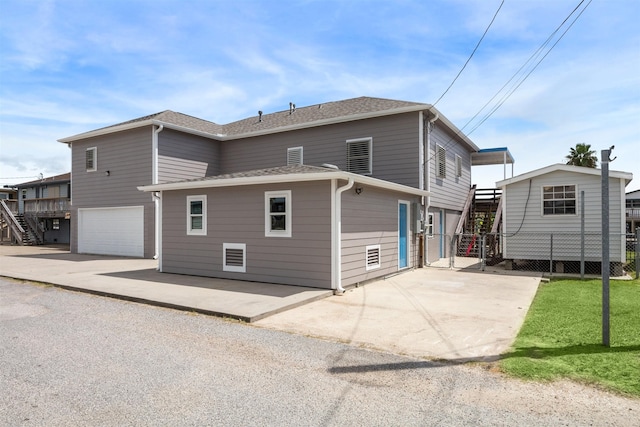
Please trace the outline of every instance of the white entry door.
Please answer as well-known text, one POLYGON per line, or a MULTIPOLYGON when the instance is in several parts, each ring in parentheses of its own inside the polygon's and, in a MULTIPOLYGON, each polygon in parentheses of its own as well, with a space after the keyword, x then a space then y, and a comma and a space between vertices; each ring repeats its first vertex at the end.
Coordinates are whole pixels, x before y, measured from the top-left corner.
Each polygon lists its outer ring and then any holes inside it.
POLYGON ((144 257, 144 206, 135 206, 133 207, 96 208, 78 209, 78 253, 140 257, 144 257))

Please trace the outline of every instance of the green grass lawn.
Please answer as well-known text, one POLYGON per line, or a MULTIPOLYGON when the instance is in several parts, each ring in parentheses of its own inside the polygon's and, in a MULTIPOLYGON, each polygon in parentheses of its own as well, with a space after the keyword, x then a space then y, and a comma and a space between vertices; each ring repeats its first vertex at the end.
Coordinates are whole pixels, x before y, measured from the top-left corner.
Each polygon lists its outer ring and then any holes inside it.
POLYGON ((541 285, 511 351, 503 355, 499 366, 503 372, 526 379, 547 380, 566 378, 596 385, 619 392, 640 397, 640 280, 610 282, 610 347, 602 346, 602 280, 593 280, 556 280, 541 285))

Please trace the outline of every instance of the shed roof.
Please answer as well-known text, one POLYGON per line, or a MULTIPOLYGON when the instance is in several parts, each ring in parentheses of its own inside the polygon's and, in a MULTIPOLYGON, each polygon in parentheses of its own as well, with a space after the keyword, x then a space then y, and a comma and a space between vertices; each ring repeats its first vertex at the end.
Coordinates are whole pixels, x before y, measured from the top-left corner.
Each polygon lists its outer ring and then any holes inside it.
POLYGON ((338 179, 343 180, 352 180, 356 183, 399 192, 421 196, 430 196, 431 192, 399 184, 370 177, 339 170, 331 167, 320 167, 304 165, 291 165, 272 168, 261 169, 180 181, 138 187, 138 190, 148 192, 223 187, 292 182, 315 181, 338 179))
MULTIPOLYGON (((511 178, 496 182, 496 186, 499 188, 521 181, 558 171, 568 172, 589 175, 601 176, 602 173, 601 169, 592 168, 568 165, 564 164, 554 164, 549 166, 548 166, 525 173, 511 178)), ((625 179, 625 186, 633 179, 633 174, 629 172, 617 171, 609 170, 609 176, 613 178, 625 179)))

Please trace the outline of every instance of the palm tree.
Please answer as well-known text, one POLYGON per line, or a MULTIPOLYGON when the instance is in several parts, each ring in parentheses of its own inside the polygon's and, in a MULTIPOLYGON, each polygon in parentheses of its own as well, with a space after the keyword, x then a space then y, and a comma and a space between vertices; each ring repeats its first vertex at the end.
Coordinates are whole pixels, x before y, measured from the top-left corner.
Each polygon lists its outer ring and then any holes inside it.
POLYGON ((589 144, 578 143, 575 148, 570 148, 570 154, 565 157, 568 160, 566 164, 569 165, 579 166, 592 168, 596 168, 598 159, 591 147, 589 144))

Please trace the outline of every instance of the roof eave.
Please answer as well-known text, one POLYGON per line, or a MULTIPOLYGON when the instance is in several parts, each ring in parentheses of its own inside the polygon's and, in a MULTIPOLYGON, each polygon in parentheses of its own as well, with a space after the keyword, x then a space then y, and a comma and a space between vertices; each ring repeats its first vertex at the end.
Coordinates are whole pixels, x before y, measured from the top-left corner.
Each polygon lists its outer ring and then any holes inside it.
POLYGON ((304 173, 266 176, 243 177, 223 179, 207 179, 195 181, 185 181, 151 185, 137 187, 139 191, 149 192, 183 190, 252 185, 279 183, 302 182, 338 179, 346 180, 353 179, 355 182, 389 190, 402 192, 419 196, 430 196, 431 192, 407 186, 361 175, 340 171, 333 172, 304 173))
MULTIPOLYGON (((536 177, 553 172, 560 171, 580 173, 590 175, 601 176, 602 170, 600 169, 574 166, 559 164, 555 164, 525 173, 518 176, 496 182, 496 186, 500 188, 511 184, 536 177)), ((609 173, 610 178, 625 179, 625 187, 633 178, 633 174, 629 172, 610 170, 609 173)))

